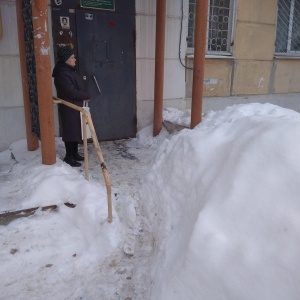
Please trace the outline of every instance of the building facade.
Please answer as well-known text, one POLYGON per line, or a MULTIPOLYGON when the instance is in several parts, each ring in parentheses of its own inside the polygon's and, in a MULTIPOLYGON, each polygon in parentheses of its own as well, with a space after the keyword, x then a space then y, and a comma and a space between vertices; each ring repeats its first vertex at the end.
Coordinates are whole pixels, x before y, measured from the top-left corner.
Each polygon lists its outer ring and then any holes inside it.
MULTIPOLYGON (((204 97, 203 108, 204 112, 211 109, 217 110, 233 104, 255 102, 269 102, 300 111, 299 99, 300 91, 300 44, 298 39, 300 35, 299 16, 299 0, 284 1, 280 0, 209 0, 207 43, 207 53, 205 63, 204 97)), ((167 0, 164 82, 164 107, 175 107, 181 109, 190 108, 192 93, 193 60, 194 56, 193 37, 194 8, 196 0, 167 0)), ((20 68, 15 0, 2 0, 0 4, 0 34, 0 95, 0 151, 8 148, 12 142, 26 137, 25 132, 21 73, 20 68)), ((154 77, 155 65, 155 47, 156 1, 132 0, 134 4, 134 30, 135 34, 134 47, 134 74, 129 76, 135 93, 130 96, 135 106, 136 131, 150 125, 153 120, 154 77)), ((68 23, 55 24, 53 8, 58 9, 62 1, 51 0, 48 4, 49 35, 51 43, 51 58, 53 67, 55 60, 55 49, 58 42, 56 33, 62 32, 62 36, 67 33, 68 23), (57 26, 63 27, 56 32, 57 26)), ((104 37, 98 37, 98 52, 105 53, 105 61, 120 60, 120 65, 127 60, 121 56, 111 59, 107 53, 114 53, 104 46, 104 37)), ((118 19, 111 19, 109 12, 106 17, 109 30, 118 30, 118 19)), ((69 9, 69 13, 82 14, 76 0, 65 0, 75 7, 69 9)), ((86 9, 90 19, 96 8, 86 9)), ((92 49, 83 51, 85 57, 92 55, 92 49)), ((57 112, 56 115, 56 134, 59 136, 57 112)), ((83 54, 78 53, 78 60, 83 62, 83 54)), ((95 58, 98 66, 106 65, 95 58)), ((117 82, 111 81, 112 85, 121 84, 119 78, 117 82)), ((114 65, 113 70, 121 69, 114 65)), ((109 82, 104 86, 110 86, 109 82)))

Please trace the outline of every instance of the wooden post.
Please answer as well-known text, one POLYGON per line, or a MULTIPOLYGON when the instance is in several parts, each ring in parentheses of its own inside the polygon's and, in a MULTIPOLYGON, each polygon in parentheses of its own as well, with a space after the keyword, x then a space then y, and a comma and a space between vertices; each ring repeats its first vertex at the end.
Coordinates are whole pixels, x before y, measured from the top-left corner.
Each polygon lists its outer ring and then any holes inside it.
POLYGON ((157 136, 160 132, 162 128, 163 103, 163 96, 164 74, 164 63, 165 41, 165 35, 166 13, 166 0, 157 0, 156 7, 156 33, 155 56, 155 74, 154 97, 154 111, 153 132, 153 136, 157 136))
POLYGON ((26 133, 27 143, 27 150, 32 151, 38 149, 39 145, 37 136, 32 133, 32 125, 30 105, 27 70, 26 57, 25 41, 24 30, 24 25, 22 13, 22 0, 16 0, 16 10, 17 18, 18 34, 19 52, 22 83, 23 97, 24 108, 25 122, 26 133))
POLYGON ((193 128, 201 122, 202 116, 203 87, 204 75, 204 70, 206 47, 206 36, 207 26, 208 4, 208 0, 197 0, 196 6, 195 23, 194 51, 194 59, 193 82, 192 95, 191 118, 191 128, 193 128))
POLYGON ((42 164, 51 165, 56 163, 55 135, 54 128, 54 118, 52 97, 52 93, 50 47, 49 38, 48 23, 47 0, 33 0, 32 12, 33 28, 35 55, 36 68, 38 101, 41 139, 42 157, 42 164))
POLYGON ((85 178, 88 182, 89 181, 89 177, 88 158, 87 139, 86 125, 86 121, 87 122, 84 114, 82 114, 82 125, 81 123, 83 135, 84 149, 84 155, 85 173, 85 178))

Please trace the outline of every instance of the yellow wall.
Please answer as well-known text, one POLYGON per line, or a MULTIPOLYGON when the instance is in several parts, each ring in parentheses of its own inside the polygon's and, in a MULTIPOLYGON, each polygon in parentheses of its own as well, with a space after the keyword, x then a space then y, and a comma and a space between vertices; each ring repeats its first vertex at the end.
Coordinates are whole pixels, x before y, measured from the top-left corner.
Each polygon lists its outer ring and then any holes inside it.
POLYGON ((271 92, 274 93, 293 93, 300 92, 300 59, 274 59, 274 78, 272 87, 271 92))
POLYGON ((234 79, 232 89, 232 95, 267 94, 269 89, 271 69, 272 65, 272 61, 242 60, 235 61, 234 74, 234 79))
POLYGON ((233 53, 234 59, 234 66, 232 91, 232 95, 265 94, 269 93, 269 87, 271 75, 275 41, 276 31, 277 0, 254 0, 250 1, 246 0, 239 0, 237 10, 237 20, 235 33, 233 53))
MULTIPOLYGON (((231 59, 220 59, 206 59, 205 64, 204 79, 205 77, 204 84, 204 96, 229 96, 231 87, 231 76, 232 72, 233 60, 231 59)), ((187 71, 187 97, 192 97, 192 85, 193 75, 191 71, 187 71)), ((188 66, 193 68, 193 57, 188 60, 188 66)))
MULTIPOLYGON (((223 57, 220 59, 207 57, 205 63, 204 97, 214 96, 257 95, 273 93, 289 93, 300 92, 300 59, 274 58, 276 32, 277 10, 277 0, 237 0, 236 15, 236 25, 234 30, 234 34, 232 54, 230 58, 223 57)), ((188 70, 186 75, 187 83, 187 97, 191 97, 192 91, 192 71, 188 70)), ((187 60, 189 66, 193 66, 193 57, 187 60)))

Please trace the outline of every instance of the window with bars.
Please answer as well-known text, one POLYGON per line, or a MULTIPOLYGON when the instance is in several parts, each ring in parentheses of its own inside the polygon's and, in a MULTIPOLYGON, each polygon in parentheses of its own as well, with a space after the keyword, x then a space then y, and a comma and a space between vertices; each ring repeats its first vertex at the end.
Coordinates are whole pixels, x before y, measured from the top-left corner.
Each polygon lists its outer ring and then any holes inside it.
POLYGON ((289 55, 300 56, 300 0, 278 0, 277 25, 276 35, 275 52, 276 54, 289 55))
MULTIPOLYGON (((207 31, 207 54, 230 54, 231 50, 231 41, 233 24, 234 10, 234 0, 208 0, 209 2, 208 22, 207 31)), ((196 0, 189 0, 189 11, 188 26, 188 30, 187 45, 189 49, 194 48, 194 36, 195 16, 195 12, 196 0)))

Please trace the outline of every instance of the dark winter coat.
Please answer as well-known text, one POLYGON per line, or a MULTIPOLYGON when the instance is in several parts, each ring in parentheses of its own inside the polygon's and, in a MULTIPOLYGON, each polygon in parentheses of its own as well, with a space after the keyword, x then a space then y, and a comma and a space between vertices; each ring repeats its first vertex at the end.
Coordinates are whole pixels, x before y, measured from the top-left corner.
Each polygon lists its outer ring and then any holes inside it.
MULTIPOLYGON (((81 107, 83 106, 83 100, 88 100, 90 97, 89 93, 85 90, 83 82, 75 68, 63 62, 58 62, 54 68, 52 75, 57 92, 57 97, 64 100, 81 107)), ((59 113, 61 129, 62 139, 65 142, 79 142, 82 140, 81 133, 80 112, 61 104, 59 106, 59 113)))

